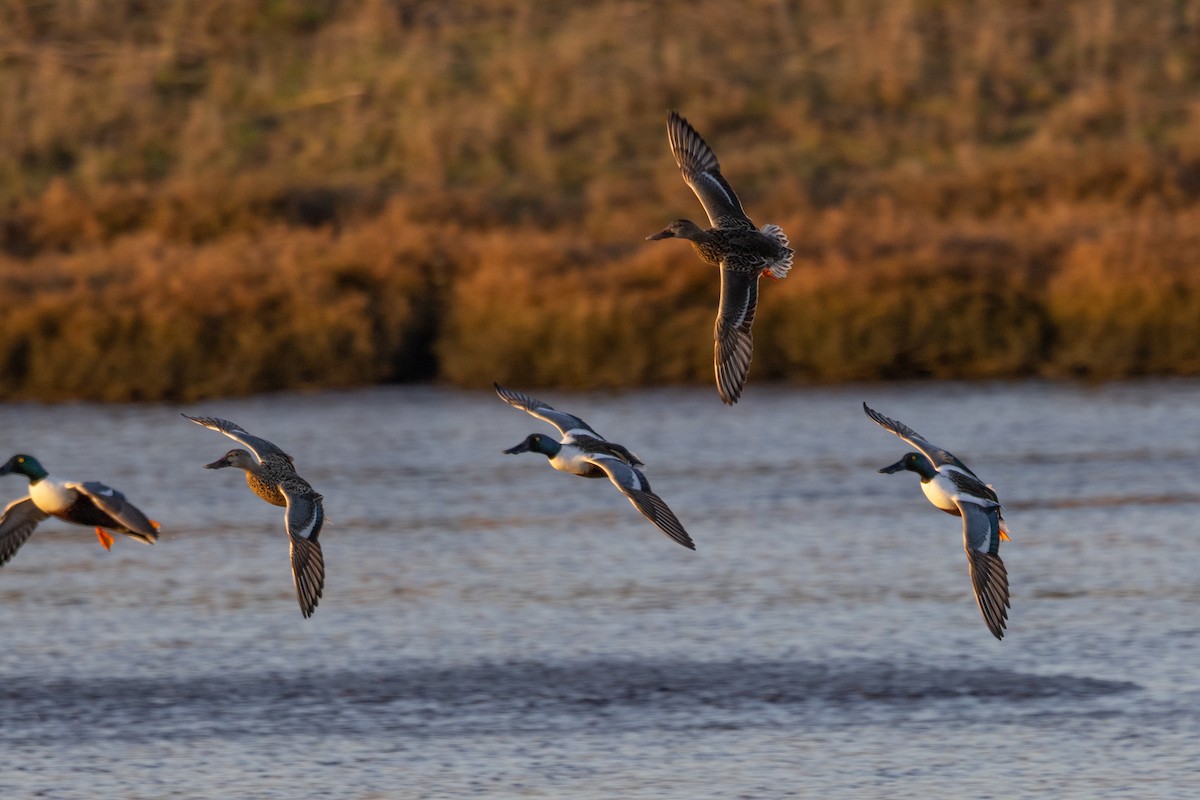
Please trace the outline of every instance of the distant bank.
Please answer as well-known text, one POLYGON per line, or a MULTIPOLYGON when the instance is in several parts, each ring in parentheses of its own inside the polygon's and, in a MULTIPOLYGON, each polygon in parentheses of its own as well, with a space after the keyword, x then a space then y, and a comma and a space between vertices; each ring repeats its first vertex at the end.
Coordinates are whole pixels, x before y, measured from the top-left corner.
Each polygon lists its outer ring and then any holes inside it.
POLYGON ((1 17, 0 104, 0 399, 169 399, 414 380, 584 387, 710 382, 717 279, 684 248, 649 247, 641 240, 674 218, 698 214, 667 151, 662 119, 669 107, 683 110, 723 154, 749 209, 789 231, 797 264, 785 281, 763 285, 749 383, 903 378, 1200 375, 1200 52, 1193 46, 1200 24, 1186 3, 1148 2, 861 4, 755 4, 750 11, 714 0, 659 4, 584 4, 552 16, 533 0, 503 4, 245 3, 229 14, 170 3, 119 9, 63 1, 21 5, 1 17))

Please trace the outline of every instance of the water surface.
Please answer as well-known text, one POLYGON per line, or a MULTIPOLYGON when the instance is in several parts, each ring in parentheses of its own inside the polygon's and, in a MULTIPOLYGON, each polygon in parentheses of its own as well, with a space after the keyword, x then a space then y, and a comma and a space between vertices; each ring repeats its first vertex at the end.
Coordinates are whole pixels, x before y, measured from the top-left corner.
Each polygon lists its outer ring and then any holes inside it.
MULTIPOLYGON (((658 533, 608 484, 554 473, 540 456, 500 454, 543 425, 484 392, 413 388, 263 397, 190 406, 0 405, 0 455, 30 451, 55 475, 110 482, 163 524, 163 539, 151 548, 123 537, 105 554, 90 531, 49 520, 1 572, 0 792, 7 797, 653 798, 1194 797, 1200 752, 1200 578, 1199 383, 1179 381, 1088 387, 1053 384, 940 384, 792 390, 752 386, 736 409, 724 408, 710 389, 595 394, 537 392, 643 456, 655 488, 673 507, 699 546, 693 554, 658 533), (1000 492, 1015 540, 1003 548, 1015 605, 1003 643, 990 637, 971 598, 959 521, 929 506, 912 475, 877 475, 907 448, 862 415, 862 399, 956 453, 1000 492), (228 417, 283 446, 326 499, 327 592, 312 620, 302 619, 291 585, 281 511, 254 498, 234 472, 202 470, 233 443, 178 417, 180 410, 228 417)), ((23 478, 0 478, 4 503, 26 492, 23 478)))

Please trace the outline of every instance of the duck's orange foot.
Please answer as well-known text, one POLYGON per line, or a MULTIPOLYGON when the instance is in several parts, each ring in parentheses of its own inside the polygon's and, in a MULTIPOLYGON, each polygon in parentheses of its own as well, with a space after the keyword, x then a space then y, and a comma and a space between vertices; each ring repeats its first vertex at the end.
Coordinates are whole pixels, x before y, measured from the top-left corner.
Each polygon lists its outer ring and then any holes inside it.
POLYGON ((1002 541, 1011 541, 1011 539, 1007 533, 1003 531, 1000 532, 1000 537, 1002 541))
POLYGON ((101 545, 107 550, 110 550, 112 545, 115 540, 113 536, 103 529, 99 527, 96 527, 96 533, 101 545))
POLYGON ((156 521, 152 519, 148 519, 148 521, 155 531, 157 531, 161 528, 160 524, 156 521))
POLYGON ((781 279, 773 275, 770 269, 764 269, 762 273, 761 272, 762 276, 770 279, 774 281, 778 281, 781 279))

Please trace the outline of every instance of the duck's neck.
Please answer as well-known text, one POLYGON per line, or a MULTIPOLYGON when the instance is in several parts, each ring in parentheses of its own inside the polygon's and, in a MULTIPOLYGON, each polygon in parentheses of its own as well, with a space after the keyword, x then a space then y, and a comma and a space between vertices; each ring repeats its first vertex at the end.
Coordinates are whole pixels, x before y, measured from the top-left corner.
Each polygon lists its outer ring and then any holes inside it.
POLYGON ((694 225, 693 227, 681 232, 680 236, 692 242, 694 246, 698 247, 702 245, 707 245, 712 244, 715 240, 715 235, 711 229, 704 229, 694 225))
POLYGON ((28 476, 31 486, 35 485, 49 477, 47 472, 39 465, 33 464, 26 464, 25 473, 28 476))
POLYGON ((915 472, 920 476, 921 483, 927 483, 936 478, 939 474, 930 462, 918 462, 918 464, 911 468, 915 472))

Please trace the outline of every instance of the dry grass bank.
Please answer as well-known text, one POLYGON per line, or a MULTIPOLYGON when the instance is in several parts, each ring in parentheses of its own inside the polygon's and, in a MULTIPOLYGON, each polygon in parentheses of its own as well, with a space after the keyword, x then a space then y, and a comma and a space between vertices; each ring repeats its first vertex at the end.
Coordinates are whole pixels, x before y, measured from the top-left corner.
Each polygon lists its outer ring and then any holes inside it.
POLYGON ((436 378, 462 384, 610 386, 709 380, 717 278, 680 243, 641 241, 672 218, 701 212, 671 163, 662 124, 667 108, 680 108, 709 139, 754 218, 784 225, 797 249, 797 266, 787 281, 763 287, 753 377, 826 381, 885 377, 1122 376, 1200 372, 1200 1, 798 0, 549 3, 530 0, 461 3, 307 0, 122 2, 19 0, 0 7, 0 138, 0 398, 183 398, 274 389, 436 378))

